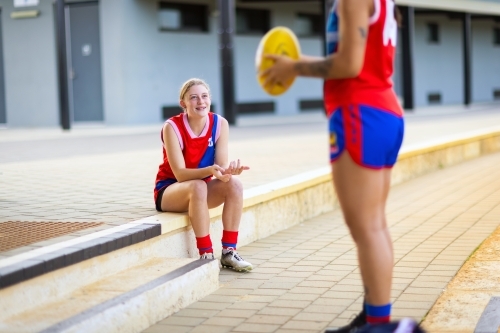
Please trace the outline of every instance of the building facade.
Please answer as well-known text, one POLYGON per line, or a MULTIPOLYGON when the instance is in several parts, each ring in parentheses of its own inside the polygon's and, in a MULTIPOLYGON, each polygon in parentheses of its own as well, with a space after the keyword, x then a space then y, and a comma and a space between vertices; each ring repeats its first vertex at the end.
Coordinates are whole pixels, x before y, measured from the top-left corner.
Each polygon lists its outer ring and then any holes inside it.
MULTIPOLYGON (((320 55, 324 54, 323 31, 325 13, 331 0, 295 1, 227 0, 101 0, 97 1, 59 0, 0 0, 0 127, 65 127, 89 123, 120 125, 157 123, 178 111, 178 93, 180 85, 190 77, 200 77, 210 83, 215 111, 225 115, 261 112, 289 114, 321 109, 322 81, 315 79, 299 78, 286 94, 276 97, 268 96, 257 84, 255 66, 255 53, 260 39, 266 31, 275 26, 288 26, 297 33, 303 54, 320 55)), ((490 102, 500 99, 500 1, 460 0, 398 0, 404 19, 400 33, 394 79, 396 90, 407 110, 428 105, 490 102)))

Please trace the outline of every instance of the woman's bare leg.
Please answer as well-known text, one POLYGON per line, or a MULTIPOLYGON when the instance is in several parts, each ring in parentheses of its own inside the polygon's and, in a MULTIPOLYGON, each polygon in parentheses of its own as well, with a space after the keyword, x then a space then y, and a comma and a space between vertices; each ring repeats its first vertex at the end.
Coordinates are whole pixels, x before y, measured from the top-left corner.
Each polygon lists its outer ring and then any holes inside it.
POLYGON ((161 205, 162 211, 175 212, 183 212, 187 211, 196 237, 203 237, 209 234, 210 222, 207 201, 207 194, 208 190, 206 181, 201 180, 192 180, 179 183, 175 183, 166 188, 163 194, 161 205))
POLYGON ((386 169, 376 170, 361 167, 355 163, 346 151, 332 166, 334 184, 345 219, 358 250, 358 255, 361 273, 366 293, 366 302, 372 305, 385 305, 390 303, 390 297, 392 281, 393 257, 392 244, 387 227, 385 216, 385 206, 390 184, 390 170, 386 169))
POLYGON ((224 230, 231 231, 238 231, 242 213, 243 199, 243 187, 239 179, 233 176, 230 181, 225 182, 215 179, 208 183, 208 208, 214 208, 224 203, 222 219, 224 230))
POLYGON ((215 179, 209 182, 208 184, 201 180, 193 180, 180 183, 175 183, 171 185, 164 191, 161 205, 162 211, 175 212, 183 212, 188 211, 189 216, 196 237, 201 237, 209 234, 209 216, 208 209, 216 207, 224 203, 222 218, 224 230, 233 231, 238 230, 242 213, 243 197, 243 188, 239 179, 232 177, 229 182, 225 182, 215 179))

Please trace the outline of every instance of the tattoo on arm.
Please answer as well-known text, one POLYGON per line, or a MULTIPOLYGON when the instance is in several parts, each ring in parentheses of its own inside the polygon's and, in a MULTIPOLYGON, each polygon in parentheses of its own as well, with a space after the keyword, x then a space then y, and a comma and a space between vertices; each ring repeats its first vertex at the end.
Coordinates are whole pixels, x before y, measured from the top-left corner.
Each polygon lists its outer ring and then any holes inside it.
POLYGON ((326 59, 309 63, 298 63, 294 66, 299 75, 304 76, 311 76, 315 77, 328 78, 332 67, 333 59, 327 57, 326 59))
POLYGON ((367 36, 367 32, 365 28, 360 27, 358 28, 362 38, 365 39, 367 36))

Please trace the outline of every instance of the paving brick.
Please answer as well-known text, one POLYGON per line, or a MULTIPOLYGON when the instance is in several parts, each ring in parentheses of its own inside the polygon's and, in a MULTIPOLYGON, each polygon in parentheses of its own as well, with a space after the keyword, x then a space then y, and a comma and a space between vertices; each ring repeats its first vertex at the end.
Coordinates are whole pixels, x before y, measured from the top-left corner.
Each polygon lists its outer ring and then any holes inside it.
POLYGON ((290 300, 294 301, 296 300, 313 301, 317 299, 319 295, 315 294, 301 294, 291 293, 287 293, 278 298, 281 300, 290 300))
POLYGON ((248 318, 253 315, 257 312, 256 310, 244 309, 233 309, 230 308, 223 310, 217 315, 220 317, 227 317, 244 318, 248 318))
POLYGON ((195 309, 206 310, 223 310, 231 305, 233 303, 220 303, 210 302, 198 301, 188 306, 186 309, 190 309, 197 310, 195 309))
POLYGON ((249 294, 240 298, 240 301, 247 301, 263 303, 269 303, 279 298, 279 295, 261 295, 253 294, 249 294))
POLYGON ((332 287, 337 283, 333 281, 304 281, 300 283, 299 282, 298 287, 305 287, 324 288, 330 288, 332 287))
POLYGON ((173 316, 168 317, 159 322, 159 324, 164 325, 188 326, 192 326, 193 327, 197 326, 203 322, 207 320, 207 318, 201 317, 189 317, 173 315, 173 316))
POLYGON ((288 308, 286 307, 294 308, 298 308, 302 309, 307 306, 311 303, 310 301, 300 300, 294 300, 293 302, 289 300, 276 300, 269 304, 270 307, 281 307, 288 308))
POLYGON ((157 324, 143 331, 143 333, 164 333, 168 331, 170 333, 186 333, 191 331, 192 327, 186 326, 166 325, 157 324))
POLYGON ((233 303, 239 300, 240 300, 241 297, 239 296, 232 296, 222 295, 212 294, 203 298, 202 301, 207 302, 226 303, 233 303))
POLYGON ((290 317, 295 315, 303 310, 300 308, 280 307, 277 307, 267 306, 259 311, 257 314, 269 315, 288 316, 290 317))
POLYGON ((237 296, 246 295, 250 293, 254 289, 250 289, 230 288, 221 288, 213 293, 213 295, 228 296, 237 296))
POLYGON ((266 307, 270 303, 264 302, 257 302, 239 301, 241 302, 237 302, 231 305, 231 309, 241 309, 256 310, 260 310, 266 307))
MULTIPOLYGON (((220 326, 206 325, 202 325, 197 327, 196 327, 192 330, 189 332, 196 333, 225 333, 229 332, 234 328, 231 326, 220 326)), ((165 333, 168 331, 162 331, 165 333)))
POLYGON ((279 328, 281 329, 276 330, 275 333, 310 333, 310 330, 306 329, 290 329, 292 328, 285 329, 279 328))
POLYGON ((235 328, 233 331, 236 332, 253 332, 251 333, 258 332, 266 333, 271 332, 275 332, 279 327, 279 325, 264 324, 252 323, 243 323, 235 328))
POLYGON ((294 317, 293 316, 293 320, 311 321, 322 322, 330 322, 338 316, 338 314, 336 313, 330 313, 322 312, 324 311, 314 313, 312 312, 305 312, 305 311, 298 314, 294 317))
POLYGON ((220 311, 218 310, 196 309, 190 309, 186 308, 176 313, 177 316, 194 317, 199 317, 208 318, 212 317, 217 314, 220 311))
POLYGON ((236 326, 240 324, 246 320, 244 318, 232 317, 228 317, 216 316, 218 317, 214 317, 207 319, 204 323, 203 321, 203 325, 222 326, 236 326))
POLYGON ((269 324, 282 325, 286 323, 291 317, 289 316, 277 315, 273 315, 257 314, 245 320, 248 323, 269 324))
POLYGON ((250 294, 253 295, 263 295, 267 296, 276 295, 282 295, 286 293, 287 291, 283 289, 256 289, 250 294))
POLYGON ((289 291, 290 293, 305 294, 315 294, 319 295, 323 294, 328 291, 328 288, 310 287, 295 287, 289 291))
POLYGON ((313 304, 310 305, 303 309, 304 312, 319 313, 323 313, 334 314, 338 315, 347 309, 346 308, 345 306, 328 306, 313 304))
POLYGON ((286 323, 286 324, 282 326, 285 329, 290 328, 307 329, 310 331, 319 331, 323 329, 329 324, 326 320, 325 322, 319 321, 313 321, 295 320, 291 320, 286 323))
POLYGON ((323 297, 323 296, 318 298, 311 304, 313 305, 328 306, 328 307, 333 306, 346 307, 350 306, 353 302, 353 299, 349 298, 336 298, 338 297, 331 298, 323 297))
POLYGON ((269 282, 265 283, 260 286, 260 289, 280 289, 289 290, 297 286, 298 282, 276 282, 272 281, 274 282, 269 282))

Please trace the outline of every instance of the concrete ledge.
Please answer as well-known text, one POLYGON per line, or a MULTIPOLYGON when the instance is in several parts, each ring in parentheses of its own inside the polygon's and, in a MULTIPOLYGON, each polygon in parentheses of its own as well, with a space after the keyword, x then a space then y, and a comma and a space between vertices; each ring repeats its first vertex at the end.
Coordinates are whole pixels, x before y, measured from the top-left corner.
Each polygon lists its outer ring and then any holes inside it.
POLYGON ((149 239, 157 236, 161 234, 161 228, 159 224, 153 224, 143 223, 139 224, 127 225, 105 230, 73 240, 31 251, 20 255, 5 259, 0 261, 0 288, 4 288, 31 278, 65 267, 78 263, 82 261, 120 249, 149 239))
POLYGON ((217 261, 198 260, 164 275, 150 282, 89 309, 43 330, 42 333, 69 332, 100 332, 117 333, 128 332, 132 333, 141 331, 194 302, 212 293, 218 289, 218 281, 219 269, 217 261))
MULTIPOLYGON (((137 288, 152 281, 156 278, 199 260, 184 258, 169 258, 164 251, 170 241, 169 236, 163 235, 110 253, 95 257, 67 267, 53 271, 0 290, 0 332, 13 331, 12 327, 16 327, 16 322, 25 323, 26 318, 32 318, 23 314, 32 312, 37 308, 45 309, 54 304, 62 304, 73 298, 74 302, 69 305, 60 306, 60 311, 65 308, 64 315, 59 320, 39 328, 43 329, 77 314, 76 310, 72 313, 70 309, 77 306, 82 311, 97 305, 117 295, 137 288), (104 296, 92 297, 87 295, 95 295, 95 291, 105 291, 104 296), (10 322, 10 329, 3 329, 1 325, 10 322)), ((194 286, 202 284, 206 293, 193 292, 189 288, 179 289, 172 289, 172 300, 181 292, 186 291, 186 299, 167 307, 171 299, 164 294, 162 311, 177 311, 180 307, 184 307, 218 288, 218 277, 219 269, 218 262, 211 260, 210 272, 206 276, 206 283, 201 283, 198 275, 193 278, 189 277, 191 273, 185 274, 185 279, 194 286)), ((29 325, 41 325, 50 319, 46 311, 39 311, 44 315, 29 325)), ((148 327, 155 322, 151 321, 148 327)))
MULTIPOLYGON (((337 202, 331 183, 330 166, 250 189, 244 192, 244 210, 242 218, 238 245, 242 246, 290 227, 308 219, 333 209, 337 202)), ((392 174, 391 184, 395 185, 427 173, 490 153, 500 151, 500 126, 484 130, 472 132, 465 135, 449 137, 436 141, 432 141, 425 144, 406 147, 402 150, 392 174)), ((162 213, 132 223, 161 223, 162 234, 169 234, 172 240, 169 252, 172 256, 181 257, 187 253, 191 256, 197 256, 194 237, 189 231, 190 225, 188 217, 184 214, 162 213)), ((220 239, 222 232, 221 216, 222 212, 222 206, 210 211, 212 226, 211 233, 213 240, 220 239)), ((220 245, 214 240, 214 250, 219 250, 220 245)))
POLYGON ((391 183, 394 185, 417 177, 423 174, 427 173, 484 155, 490 153, 500 151, 500 127, 496 126, 485 130, 471 132, 467 134, 463 135, 452 136, 424 144, 405 147, 401 150, 396 166, 393 171, 391 183))

